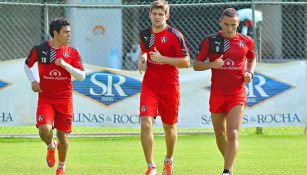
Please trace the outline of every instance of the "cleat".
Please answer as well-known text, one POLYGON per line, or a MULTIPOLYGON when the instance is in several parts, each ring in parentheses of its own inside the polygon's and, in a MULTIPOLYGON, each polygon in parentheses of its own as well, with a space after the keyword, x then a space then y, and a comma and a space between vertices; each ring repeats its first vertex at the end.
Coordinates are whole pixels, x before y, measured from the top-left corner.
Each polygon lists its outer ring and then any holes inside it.
POLYGON ((149 166, 145 174, 146 175, 157 175, 156 170, 156 168, 151 168, 149 166))
POLYGON ((62 168, 58 168, 56 171, 56 175, 65 175, 64 169, 62 168))
POLYGON ((52 168, 55 164, 55 154, 56 146, 56 142, 54 142, 55 146, 55 149, 47 149, 47 153, 46 160, 48 167, 52 168))
POLYGON ((164 162, 164 168, 162 174, 163 175, 172 175, 173 173, 173 162, 167 161, 168 162, 164 162))

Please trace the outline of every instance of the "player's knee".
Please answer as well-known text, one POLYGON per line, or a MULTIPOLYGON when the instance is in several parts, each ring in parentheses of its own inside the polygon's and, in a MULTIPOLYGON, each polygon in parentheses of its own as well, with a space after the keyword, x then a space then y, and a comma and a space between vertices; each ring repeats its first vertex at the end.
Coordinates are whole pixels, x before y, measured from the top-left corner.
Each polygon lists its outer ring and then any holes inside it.
POLYGON ((228 132, 227 133, 227 141, 230 142, 234 142, 238 139, 239 135, 239 130, 232 130, 228 132))
POLYGON ((52 131, 52 127, 50 127, 47 125, 43 125, 39 126, 38 130, 39 128, 39 133, 41 137, 44 136, 42 137, 50 135, 52 131))
POLYGON ((220 132, 215 132, 216 139, 220 140, 224 140, 226 137, 226 133, 223 131, 218 131, 220 132))

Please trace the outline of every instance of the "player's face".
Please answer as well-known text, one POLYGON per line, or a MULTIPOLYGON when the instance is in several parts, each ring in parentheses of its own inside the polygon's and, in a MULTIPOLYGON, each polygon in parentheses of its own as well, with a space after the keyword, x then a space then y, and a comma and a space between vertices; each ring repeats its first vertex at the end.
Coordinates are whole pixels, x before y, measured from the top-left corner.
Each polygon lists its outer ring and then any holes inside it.
POLYGON ((239 25, 239 17, 233 17, 223 16, 220 21, 220 24, 222 31, 223 36, 229 38, 234 38, 236 36, 237 28, 239 25))
POLYGON ((168 20, 169 16, 170 15, 166 15, 164 11, 161 9, 152 9, 151 13, 149 14, 150 16, 151 21, 153 29, 154 28, 158 28, 156 29, 164 28, 166 24, 166 20, 168 20))
POLYGON ((60 31, 57 35, 54 36, 56 36, 58 41, 59 41, 61 45, 68 45, 70 42, 71 34, 71 30, 70 26, 64 26, 66 27, 62 27, 60 31))

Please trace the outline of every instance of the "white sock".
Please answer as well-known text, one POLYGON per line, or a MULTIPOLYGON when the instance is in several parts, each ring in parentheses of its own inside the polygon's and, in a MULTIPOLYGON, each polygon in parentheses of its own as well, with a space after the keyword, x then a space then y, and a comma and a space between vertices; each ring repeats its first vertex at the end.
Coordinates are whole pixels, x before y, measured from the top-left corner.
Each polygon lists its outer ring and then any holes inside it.
POLYGON ((152 169, 156 168, 156 165, 153 163, 148 163, 148 167, 152 169))
POLYGON ((59 160, 58 165, 58 169, 60 168, 64 168, 62 169, 65 170, 65 162, 60 162, 59 160))
POLYGON ((54 150, 56 146, 54 141, 53 141, 47 146, 48 148, 49 149, 53 149, 54 150))
POLYGON ((169 159, 166 157, 165 158, 164 162, 166 163, 167 162, 173 163, 173 158, 169 159))

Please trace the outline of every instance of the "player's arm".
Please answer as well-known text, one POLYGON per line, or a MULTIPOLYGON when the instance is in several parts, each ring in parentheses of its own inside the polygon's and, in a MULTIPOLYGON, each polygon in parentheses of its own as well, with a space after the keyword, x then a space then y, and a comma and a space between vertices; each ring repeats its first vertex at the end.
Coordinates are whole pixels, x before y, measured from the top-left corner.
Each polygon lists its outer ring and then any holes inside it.
POLYGON ((175 57, 169 57, 161 55, 159 51, 158 51, 155 47, 153 52, 150 52, 151 60, 159 64, 166 64, 174 66, 178 68, 188 68, 190 65, 190 57, 187 55, 183 57, 179 57, 173 58, 175 57))
POLYGON ((141 73, 146 70, 146 66, 147 56, 146 52, 141 51, 139 56, 138 63, 138 69, 140 73, 141 73))
POLYGON ((71 65, 67 63, 61 58, 60 58, 56 60, 55 63, 56 65, 60 66, 66 70, 76 79, 80 81, 83 81, 85 78, 85 71, 83 70, 79 70, 81 69, 76 68, 71 65))
POLYGON ((24 70, 29 81, 30 81, 32 90, 34 91, 32 92, 42 92, 42 89, 41 91, 39 83, 34 74, 33 69, 34 68, 29 68, 27 64, 25 62, 24 66, 24 70))
POLYGON ((250 83, 254 76, 254 73, 256 65, 256 60, 255 58, 253 59, 247 59, 246 71, 244 77, 245 82, 250 83))
POLYGON ((246 55, 247 59, 246 70, 244 76, 244 78, 245 82, 250 83, 252 80, 254 76, 254 73, 256 65, 256 56, 254 50, 254 43, 252 39, 250 37, 249 39, 249 49, 246 55))
POLYGON ((208 58, 209 52, 209 42, 208 38, 205 38, 202 42, 200 46, 198 55, 197 55, 193 65, 193 69, 196 71, 202 71, 214 68, 217 69, 221 68, 223 66, 224 62, 222 58, 223 58, 223 55, 222 55, 218 58, 211 62, 210 61, 206 61, 207 56, 208 58))
POLYGON ((195 60, 193 65, 193 69, 196 71, 202 71, 214 68, 215 69, 219 69, 223 66, 224 62, 222 58, 223 56, 222 54, 219 58, 211 62, 201 61, 195 60))
POLYGON ((31 88, 33 92, 42 92, 39 82, 35 75, 34 76, 33 66, 37 61, 37 53, 35 47, 33 47, 24 63, 24 70, 27 77, 31 84, 31 88))

